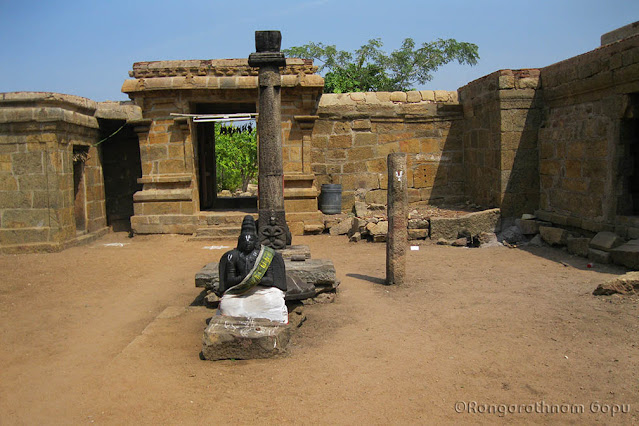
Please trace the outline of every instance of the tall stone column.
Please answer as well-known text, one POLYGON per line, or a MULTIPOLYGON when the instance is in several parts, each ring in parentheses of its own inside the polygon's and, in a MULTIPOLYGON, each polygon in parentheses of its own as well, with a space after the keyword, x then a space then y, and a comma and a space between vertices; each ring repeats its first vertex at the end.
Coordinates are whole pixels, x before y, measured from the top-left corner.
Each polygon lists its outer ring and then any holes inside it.
POLYGON ((386 250, 386 284, 390 285, 394 284, 401 285, 405 282, 406 255, 408 240, 407 227, 408 217, 407 186, 407 157, 405 153, 392 153, 388 155, 388 175, 387 210, 389 223, 386 250))
POLYGON ((249 55, 249 66, 259 68, 258 78, 259 92, 259 114, 257 126, 259 144, 258 151, 258 231, 261 243, 276 249, 280 249, 291 243, 291 236, 285 219, 281 125, 281 77, 279 68, 286 65, 285 56, 280 52, 281 42, 281 33, 277 31, 255 31, 256 52, 249 55))

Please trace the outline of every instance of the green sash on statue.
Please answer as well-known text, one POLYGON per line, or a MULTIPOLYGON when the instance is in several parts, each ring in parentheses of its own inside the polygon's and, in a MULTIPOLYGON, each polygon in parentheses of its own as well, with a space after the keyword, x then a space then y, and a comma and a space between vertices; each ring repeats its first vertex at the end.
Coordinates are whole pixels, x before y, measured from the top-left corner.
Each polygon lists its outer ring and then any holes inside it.
POLYGON ((272 248, 262 245, 254 265, 250 272, 247 275, 240 283, 226 290, 224 294, 230 294, 239 295, 244 293, 251 289, 260 283, 272 261, 276 252, 272 248))

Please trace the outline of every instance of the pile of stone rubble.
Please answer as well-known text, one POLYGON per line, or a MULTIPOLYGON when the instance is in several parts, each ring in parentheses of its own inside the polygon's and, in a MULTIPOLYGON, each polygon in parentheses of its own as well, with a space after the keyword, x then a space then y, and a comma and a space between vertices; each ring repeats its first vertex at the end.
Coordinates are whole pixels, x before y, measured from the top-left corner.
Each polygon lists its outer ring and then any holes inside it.
MULTIPOLYGON (((500 213, 499 209, 491 209, 468 213, 464 212, 456 212, 443 217, 433 217, 424 212, 414 208, 409 214, 408 223, 408 234, 409 240, 423 240, 429 238, 443 244, 473 246, 495 245, 499 244, 495 231, 499 229, 500 213)), ((331 236, 345 235, 353 242, 364 241, 377 242, 385 242, 388 231, 388 222, 386 206, 379 204, 367 204, 361 201, 356 201, 352 213, 348 214, 330 215, 325 215, 325 228, 331 236)))
POLYGON ((639 238, 627 241, 613 232, 606 231, 585 235, 584 231, 566 229, 546 221, 540 220, 535 216, 530 214, 525 214, 520 219, 516 219, 512 225, 504 229, 501 234, 505 242, 513 245, 546 246, 565 248, 569 253, 587 258, 594 263, 622 265, 631 269, 639 269, 639 238))

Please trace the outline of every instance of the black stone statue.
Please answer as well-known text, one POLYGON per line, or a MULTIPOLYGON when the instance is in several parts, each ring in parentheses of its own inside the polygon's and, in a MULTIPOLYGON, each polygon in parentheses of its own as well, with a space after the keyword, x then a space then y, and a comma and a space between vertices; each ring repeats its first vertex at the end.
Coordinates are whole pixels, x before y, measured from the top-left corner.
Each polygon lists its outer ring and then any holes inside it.
MULTIPOLYGON (((252 269, 258 257, 261 246, 259 242, 256 230, 255 220, 252 216, 248 215, 243 218, 241 231, 236 249, 231 250, 225 253, 221 258, 219 264, 219 275, 220 283, 218 291, 218 296, 220 296, 227 290, 243 281, 252 269)), ((285 267, 284 261, 280 253, 276 252, 266 272, 258 284, 265 287, 275 287, 285 292, 287 291, 287 285, 285 267)))

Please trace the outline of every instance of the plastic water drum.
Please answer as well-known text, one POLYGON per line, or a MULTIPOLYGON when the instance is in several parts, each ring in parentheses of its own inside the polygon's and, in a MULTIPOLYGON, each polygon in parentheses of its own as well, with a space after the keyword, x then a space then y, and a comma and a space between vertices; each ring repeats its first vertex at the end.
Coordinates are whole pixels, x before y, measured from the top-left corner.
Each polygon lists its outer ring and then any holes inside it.
POLYGON ((322 184, 321 188, 320 201, 320 210, 325 214, 337 214, 341 213, 342 199, 342 188, 341 184, 322 184))

